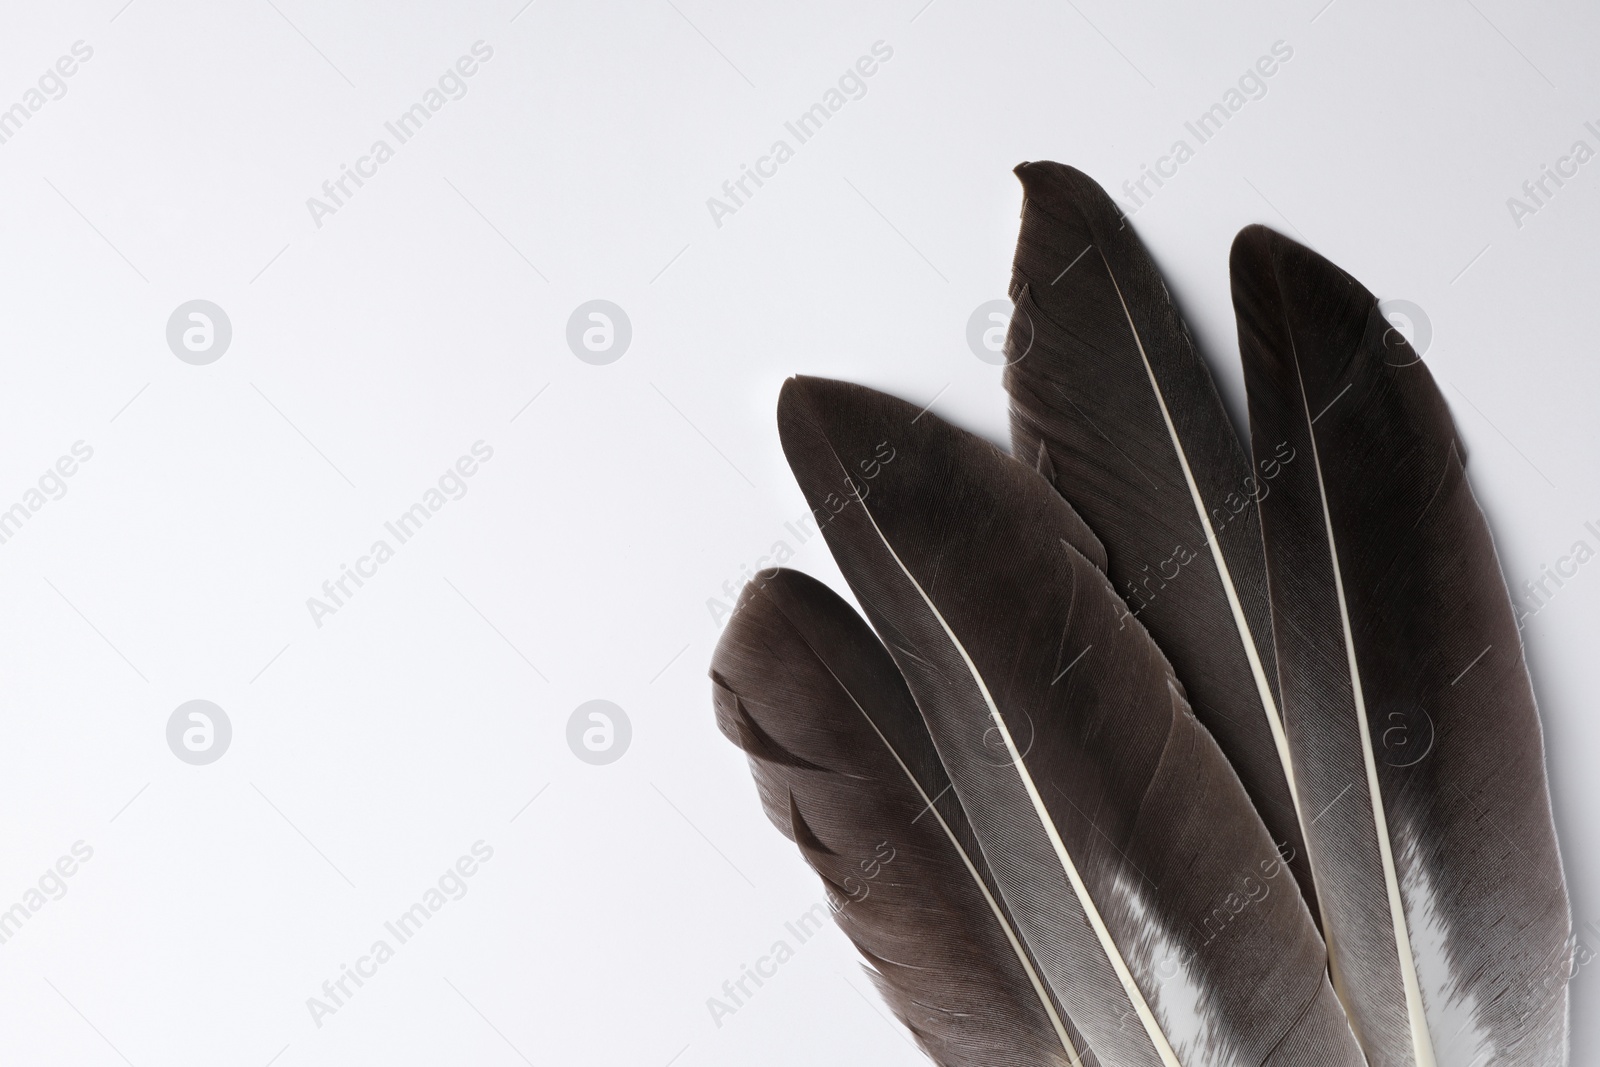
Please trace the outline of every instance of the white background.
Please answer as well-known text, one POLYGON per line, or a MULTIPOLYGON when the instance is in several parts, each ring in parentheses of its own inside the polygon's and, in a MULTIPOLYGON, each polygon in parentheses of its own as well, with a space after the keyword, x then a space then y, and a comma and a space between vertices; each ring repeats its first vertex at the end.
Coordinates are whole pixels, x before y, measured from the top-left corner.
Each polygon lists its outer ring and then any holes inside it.
MULTIPOLYGON (((1000 372, 967 349, 967 316, 1005 291, 1021 193, 1009 168, 1036 157, 1072 162, 1114 190, 1154 160, 1276 40, 1294 57, 1135 217, 1238 415, 1243 414, 1225 256, 1238 227, 1261 221, 1306 239, 1380 293, 1424 307, 1434 334, 1426 358, 1454 406, 1512 586, 1537 576, 1597 521, 1594 308, 1600 161, 1517 228, 1505 201, 1600 119, 1600 14, 1577 2, 1184 4, 774 3, 309 3, 304 0, 104 0, 25 5, 8 0, 0 33, 0 108, 82 39, 94 55, 0 152, 0 508, 11 506, 78 439, 95 455, 0 551, 0 909, 14 903, 79 839, 95 854, 0 952, 0 1062, 37 1064, 772 1064, 921 1063, 830 926, 719 1029, 705 1004, 821 896, 820 885, 760 813, 742 756, 716 733, 704 672, 719 630, 707 608, 806 508, 782 461, 771 413, 781 380, 801 370, 885 387, 997 440, 1007 439, 1000 372), (454 500, 319 629, 305 602, 480 439, 495 453, 454 500), (494 859, 337 1013, 313 1024, 306 1002, 480 838, 494 859), (343 208, 316 227, 305 204, 479 39, 494 56, 343 208), (880 39, 894 50, 867 86, 720 228, 705 204, 880 39), (180 363, 164 341, 168 314, 191 298, 215 300, 233 321, 232 347, 209 367, 180 363), (174 707, 195 697, 216 701, 233 720, 232 748, 210 767, 179 762, 163 733, 174 707), (568 314, 594 297, 626 308, 635 338, 619 362, 591 367, 566 348, 568 314), (634 742, 616 764, 589 767, 566 747, 566 718, 593 697, 627 709, 634 742)), ((1600 561, 1571 579, 1526 631, 1577 922, 1600 920, 1592 698, 1600 561)), ((1600 1057, 1600 984, 1587 972, 1574 981, 1575 1063, 1600 1057)), ((842 585, 817 538, 793 563, 842 585)))

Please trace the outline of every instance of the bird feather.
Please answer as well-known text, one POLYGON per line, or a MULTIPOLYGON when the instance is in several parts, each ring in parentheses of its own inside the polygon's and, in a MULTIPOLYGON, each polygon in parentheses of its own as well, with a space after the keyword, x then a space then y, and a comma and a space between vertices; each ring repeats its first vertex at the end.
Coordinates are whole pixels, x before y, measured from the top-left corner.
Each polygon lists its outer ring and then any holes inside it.
POLYGON ((747 585, 715 651, 712 668, 714 703, 722 731, 746 752, 769 818, 796 843, 827 886, 837 922, 868 960, 886 1001, 936 1062, 955 1067, 1097 1067, 1049 993, 1002 902, 911 696, 887 651, 851 607, 825 585, 796 571, 764 571, 747 585))
POLYGON ((1517 625, 1487 523, 1466 478, 1464 452, 1443 396, 1416 353, 1382 315, 1374 295, 1322 256, 1262 226, 1242 230, 1231 252, 1232 283, 1255 447, 1286 440, 1304 458, 1287 467, 1261 506, 1285 722, 1299 783, 1334 980, 1372 1067, 1550 1067, 1566 1063, 1570 914, 1549 804, 1542 737, 1517 625))
POLYGON ((847 383, 800 377, 786 383, 779 402, 779 431, 789 463, 813 509, 844 500, 822 529, 838 564, 909 686, 990 871, 1046 984, 1097 1057, 1120 1067, 1201 1067, 1229 1064, 1359 1067, 1361 1056, 1326 976, 1324 948, 1304 903, 1233 769, 1193 714, 1165 658, 1095 565, 1071 543, 1080 520, 1046 481, 993 446, 895 398, 847 383), (884 441, 893 449, 893 462, 869 464, 884 441))
POLYGON ((1014 304, 1004 381, 1011 398, 1013 453, 1041 468, 1106 546, 1107 575, 1170 661, 1198 717, 1228 756, 1316 914, 1315 896, 1294 789, 1294 763, 1282 726, 1257 502, 1273 488, 1264 471, 1280 469, 1283 455, 1268 457, 1264 470, 1254 470, 1153 260, 1110 197, 1089 176, 1063 164, 1033 161, 1015 168, 1026 191, 1010 289, 1014 304))

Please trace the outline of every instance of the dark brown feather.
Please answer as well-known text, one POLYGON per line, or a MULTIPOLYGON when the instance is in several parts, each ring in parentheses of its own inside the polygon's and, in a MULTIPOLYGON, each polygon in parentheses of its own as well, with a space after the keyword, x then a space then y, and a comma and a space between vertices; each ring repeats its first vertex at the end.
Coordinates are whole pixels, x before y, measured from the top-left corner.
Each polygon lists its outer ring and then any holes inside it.
POLYGON ((1285 440, 1300 454, 1262 504, 1283 702, 1306 809, 1317 814, 1307 835, 1336 981, 1372 1067, 1555 1067, 1566 1062, 1569 910, 1549 805, 1541 732, 1518 631, 1487 524, 1467 481, 1455 426, 1430 372, 1379 311, 1373 295, 1325 258, 1262 226, 1241 231, 1232 252, 1233 290, 1258 457, 1262 445, 1285 440))
POLYGON ((1280 1067, 1359 1067, 1362 1059, 1326 977, 1324 949, 1305 905, 1229 763, 1190 712, 1167 662, 1137 621, 1130 618, 1103 573, 1071 544, 1077 516, 1039 475, 988 444, 903 401, 848 383, 797 377, 784 385, 778 422, 786 455, 809 502, 848 499, 823 529, 836 560, 902 670, 995 880, 1042 973, 1096 1055, 1121 1067, 1171 1067, 1242 1063, 1280 1067), (865 475, 859 463, 885 441, 896 457, 865 475))
POLYGON ((1035 161, 1015 169, 1026 191, 1010 289, 1015 305, 1004 381, 1010 394, 1014 454, 1037 467, 1083 516, 1105 547, 1107 577, 1168 658, 1196 714, 1228 756, 1316 913, 1315 898, 1282 737, 1258 504, 1269 493, 1284 456, 1268 456, 1255 471, 1223 408, 1217 390, 1148 252, 1111 200, 1092 179, 1067 165, 1035 161))
POLYGON ((1008 939, 1003 909, 923 723, 892 660, 860 617, 828 587, 796 571, 765 571, 747 586, 716 650, 712 670, 715 708, 722 731, 746 753, 770 818, 792 840, 827 885, 836 920, 870 964, 885 999, 936 1062, 953 1067, 1058 1067, 1099 1062, 1076 1051, 1082 1042, 1047 995, 1015 933, 1008 939))

